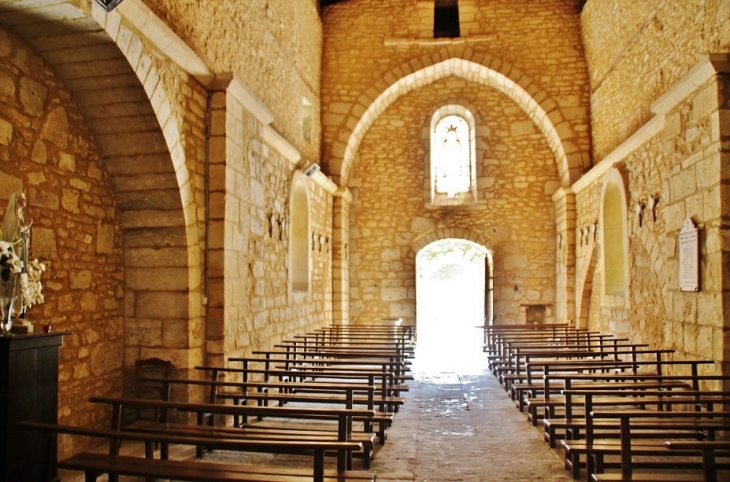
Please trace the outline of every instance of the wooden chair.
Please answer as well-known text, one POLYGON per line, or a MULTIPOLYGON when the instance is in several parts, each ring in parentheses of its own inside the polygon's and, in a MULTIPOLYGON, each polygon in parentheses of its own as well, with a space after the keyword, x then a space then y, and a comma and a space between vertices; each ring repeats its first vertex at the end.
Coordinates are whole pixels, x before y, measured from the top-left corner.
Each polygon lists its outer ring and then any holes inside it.
MULTIPOLYGON (((159 382, 152 382, 145 380, 152 378, 170 378, 172 370, 172 362, 156 358, 139 359, 135 363, 134 398, 140 399, 163 400, 165 396, 163 384, 159 382)), ((126 418, 125 425, 142 420, 160 422, 160 409, 150 409, 136 408, 131 410, 130 416, 126 418)))

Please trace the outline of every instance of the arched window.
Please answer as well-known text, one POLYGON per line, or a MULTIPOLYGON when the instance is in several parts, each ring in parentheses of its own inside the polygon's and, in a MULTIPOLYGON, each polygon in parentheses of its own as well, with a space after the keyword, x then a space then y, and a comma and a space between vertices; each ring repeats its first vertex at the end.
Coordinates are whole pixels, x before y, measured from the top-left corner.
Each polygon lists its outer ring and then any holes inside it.
POLYGON ((614 169, 607 173, 603 188, 601 205, 602 235, 603 293, 609 296, 627 297, 627 262, 626 211, 626 205, 623 181, 619 173, 614 169))
POLYGON ((436 112, 432 118, 430 136, 430 168, 431 202, 436 205, 457 205, 475 202, 476 198, 476 181, 474 118, 466 108, 456 105, 449 105, 443 107, 436 112))
POLYGON ((289 246, 289 269, 290 283, 292 291, 305 292, 309 290, 310 265, 309 256, 309 204, 306 178, 303 173, 297 171, 293 177, 290 201, 290 217, 291 215, 289 246))

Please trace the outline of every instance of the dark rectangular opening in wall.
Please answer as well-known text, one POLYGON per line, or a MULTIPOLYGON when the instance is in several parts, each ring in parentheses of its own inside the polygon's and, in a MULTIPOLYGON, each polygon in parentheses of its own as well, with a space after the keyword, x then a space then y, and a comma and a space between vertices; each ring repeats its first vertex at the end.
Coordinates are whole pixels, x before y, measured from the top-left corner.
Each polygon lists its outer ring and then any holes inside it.
POLYGON ((458 5, 458 0, 435 0, 434 19, 434 38, 455 38, 460 37, 459 12, 458 5))
POLYGON ((533 305, 531 306, 526 306, 526 324, 530 325, 537 324, 543 324, 545 321, 546 309, 546 305, 533 305))

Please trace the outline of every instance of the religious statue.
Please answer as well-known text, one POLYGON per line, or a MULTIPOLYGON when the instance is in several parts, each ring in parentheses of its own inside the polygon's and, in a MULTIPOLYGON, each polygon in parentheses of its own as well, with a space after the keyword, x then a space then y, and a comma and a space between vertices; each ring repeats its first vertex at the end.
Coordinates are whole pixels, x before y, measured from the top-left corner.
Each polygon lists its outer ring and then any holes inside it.
POLYGON ((27 273, 28 265, 28 257, 30 237, 30 227, 32 223, 26 223, 23 211, 26 206, 26 198, 24 193, 20 192, 11 194, 2 227, 2 241, 12 245, 12 251, 19 261, 19 272, 12 270, 9 275, 8 281, 3 279, 4 291, 3 296, 20 301, 17 305, 19 308, 23 306, 22 299, 22 288, 19 280, 23 273, 27 273))
POLYGON ((16 247, 16 252, 21 258, 25 264, 27 264, 31 222, 26 224, 23 211, 27 203, 25 195, 22 191, 11 194, 2 227, 2 240, 12 242, 21 241, 16 247))

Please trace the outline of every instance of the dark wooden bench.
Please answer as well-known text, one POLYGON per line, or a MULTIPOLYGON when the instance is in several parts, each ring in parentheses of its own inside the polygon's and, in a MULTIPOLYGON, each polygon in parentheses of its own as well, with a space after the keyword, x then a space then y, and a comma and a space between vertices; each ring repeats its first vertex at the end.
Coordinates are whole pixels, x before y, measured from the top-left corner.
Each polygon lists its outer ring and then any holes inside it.
MULTIPOLYGON (((587 481, 595 473, 602 473, 606 467, 619 467, 621 464, 609 464, 604 461, 606 456, 621 456, 623 447, 627 444, 631 447, 631 452, 625 452, 624 455, 659 456, 667 455, 662 443, 668 438, 666 432, 670 430, 675 437, 682 438, 677 432, 681 430, 687 433, 683 438, 690 439, 714 438, 714 432, 730 429, 730 412, 690 411, 614 410, 594 411, 586 419, 585 438, 580 440, 564 440, 562 444, 565 451, 565 468, 571 470, 574 478, 578 478, 581 467, 586 467, 587 481), (593 429, 593 424, 599 419, 610 419, 619 420, 619 438, 596 438, 593 429), (641 437, 632 438, 628 423, 634 423, 637 430, 642 430, 641 437), (581 457, 585 457, 585 464, 581 463, 581 457)), ((643 467, 658 466, 649 462, 639 465, 643 467)), ((661 464, 667 464, 667 460, 662 460, 661 464)))
MULTIPOLYGON (((700 451, 702 455, 703 472, 701 481, 706 482, 717 482, 720 480, 717 472, 718 468, 716 462, 716 452, 720 451, 725 452, 730 452, 730 441, 726 440, 718 441, 712 441, 706 440, 704 441, 666 441, 664 446, 671 450, 679 450, 700 451)), ((635 477, 640 474, 632 474, 635 477)))
MULTIPOLYGON (((235 438, 241 440, 349 442, 356 442, 362 448, 364 464, 368 469, 372 453, 367 453, 362 445, 363 437, 368 436, 366 441, 371 447, 374 442, 374 434, 352 434, 352 418, 358 416, 366 417, 375 415, 372 410, 333 408, 287 407, 265 407, 201 403, 193 403, 101 397, 90 397, 89 402, 109 405, 112 409, 111 428, 117 430, 137 431, 146 433, 197 436, 206 437, 212 440, 210 443, 198 445, 196 452, 199 457, 203 456, 204 450, 224 449, 225 446, 215 442, 216 437, 224 434, 227 439, 235 438), (262 431, 258 429, 248 430, 248 426, 236 427, 224 427, 212 426, 207 422, 211 414, 219 416, 237 416, 244 421, 250 417, 257 418, 274 418, 278 420, 330 420, 337 425, 331 430, 262 431), (120 414, 124 413, 124 408, 140 408, 155 408, 161 412, 160 422, 151 422, 137 425, 123 426, 120 414), (196 424, 176 423, 171 422, 171 414, 172 410, 195 415, 196 424)), ((352 451, 338 451, 337 456, 337 471, 352 469, 352 451)), ((163 458, 167 458, 169 450, 166 444, 161 444, 161 451, 163 458)))
MULTIPOLYGON (((680 469, 696 469, 699 476, 703 467, 701 460, 702 451, 686 446, 680 449, 680 445, 675 445, 672 451, 666 450, 666 438, 663 434, 668 430, 686 429, 689 433, 686 438, 692 442, 702 439, 714 440, 716 432, 730 430, 730 412, 685 411, 681 412, 613 411, 593 411, 590 416, 596 421, 602 419, 618 420, 620 425, 620 440, 607 442, 597 439, 592 441, 589 459, 594 459, 593 467, 589 465, 588 472, 592 481, 632 481, 647 477, 651 480, 658 480, 668 475, 676 478, 677 474, 667 474, 662 471, 680 469), (620 473, 601 475, 606 467, 604 456, 616 453, 617 446, 620 459, 620 473), (654 431, 655 439, 643 438, 637 441, 632 431, 638 428, 654 431), (634 471, 637 467, 654 469, 642 477, 638 472, 634 479, 634 471), (653 460, 636 461, 635 457, 660 457, 653 460), (698 460, 687 460, 687 457, 693 457, 698 460), (680 461, 672 460, 676 457, 681 457, 680 461)), ((730 451, 719 449, 712 455, 730 458, 730 451)), ((728 469, 730 465, 726 462, 721 467, 728 469)), ((715 470, 720 466, 715 460, 715 470)))
POLYGON ((259 441, 179 435, 160 433, 133 432, 103 429, 95 429, 34 422, 20 422, 19 425, 28 429, 47 431, 52 439, 51 446, 55 448, 55 438, 58 433, 105 439, 109 441, 109 453, 83 452, 54 463, 53 474, 57 473, 58 468, 84 472, 86 482, 94 481, 103 474, 109 474, 109 481, 115 481, 119 475, 187 481, 212 482, 300 482, 312 480, 316 482, 375 481, 375 474, 368 471, 337 471, 325 470, 325 452, 330 451, 354 451, 360 448, 357 442, 305 441, 259 441), (259 467, 248 465, 222 464, 180 460, 156 459, 148 457, 119 456, 118 449, 120 440, 138 441, 147 444, 178 444, 195 446, 214 443, 229 450, 235 450, 278 453, 289 453, 303 455, 311 454, 313 458, 312 468, 299 470, 289 468, 259 467))
MULTIPOLYGON (((387 438, 387 428, 393 421, 393 412, 376 412, 375 404, 373 379, 371 375, 369 383, 357 383, 344 381, 336 382, 297 382, 287 381, 283 382, 274 380, 241 382, 209 380, 163 379, 145 379, 146 381, 159 383, 165 396, 162 400, 171 400, 171 386, 176 385, 190 385, 204 387, 208 392, 208 403, 217 403, 222 400, 228 400, 237 405, 243 405, 252 400, 259 406, 270 406, 268 402, 274 402, 279 406, 292 402, 320 405, 338 404, 350 409, 363 404, 367 410, 374 410, 375 416, 369 419, 358 417, 357 421, 362 421, 365 433, 373 433, 373 426, 376 422, 380 426, 377 435, 382 446, 387 438)), ((397 399, 390 397, 388 403, 404 403, 404 399, 397 399)), ((238 417, 234 417, 233 426, 240 427, 241 423, 238 417)), ((361 442, 372 452, 366 439, 361 442)))
MULTIPOLYGON (((617 408, 621 407, 649 409, 662 411, 684 406, 711 411, 730 401, 730 392, 716 392, 685 390, 629 390, 618 392, 611 390, 604 391, 597 390, 586 396, 589 410, 597 408, 617 408)), ((545 433, 544 438, 552 448, 556 447, 558 439, 558 430, 562 430, 564 434, 563 440, 579 440, 587 422, 583 414, 571 414, 570 417, 547 418, 543 420, 545 433)), ((600 437, 618 436, 611 433, 619 430, 618 422, 610 420, 593 420, 591 429, 597 437, 600 430, 600 437)), ((573 391, 575 393, 586 393, 581 389, 573 391)))
POLYGON ((543 420, 545 439, 553 448, 556 444, 558 430, 564 431, 565 439, 576 439, 585 423, 583 398, 586 391, 594 396, 587 399, 589 406, 598 397, 604 398, 600 405, 605 406, 612 404, 625 405, 631 403, 636 406, 654 405, 659 411, 682 402, 669 400, 665 405, 661 403, 662 399, 669 397, 676 400, 680 397, 694 397, 715 398, 729 396, 730 392, 702 390, 700 385, 705 382, 719 382, 730 380, 730 376, 716 375, 655 375, 643 373, 622 373, 617 376, 606 374, 556 374, 546 375, 546 382, 563 381, 564 407, 564 416, 559 416, 554 413, 548 414, 543 420), (640 391, 633 392, 625 390, 624 385, 613 385, 613 381, 623 383, 633 381, 644 385, 635 385, 640 391), (655 382, 659 384, 653 388, 664 388, 660 391, 653 390, 650 385, 655 382), (633 400, 625 401, 625 397, 635 398, 633 400), (620 392, 615 391, 616 387, 621 388, 620 392), (575 407, 580 409, 577 413, 575 407))
MULTIPOLYGON (((528 418, 535 427, 542 418, 555 418, 557 407, 564 407, 571 402, 561 395, 554 392, 559 389, 550 383, 559 379, 564 379, 565 391, 576 387, 570 384, 578 380, 582 381, 586 385, 579 387, 589 389, 621 390, 634 388, 655 389, 692 389, 699 390, 698 381, 698 366, 704 364, 715 364, 713 360, 696 360, 668 361, 660 360, 617 362, 616 367, 622 369, 626 369, 627 364, 646 367, 651 371, 645 374, 636 372, 634 378, 623 374, 597 374, 575 373, 563 373, 557 374, 549 372, 556 362, 545 363, 544 383, 547 388, 543 390, 542 395, 535 398, 527 398, 524 402, 527 407, 528 418), (685 366, 689 367, 691 373, 685 377, 679 377, 670 378, 662 374, 662 367, 671 366, 680 368, 685 366), (538 412, 542 409, 543 413, 538 412)), ((601 363, 601 369, 606 369, 607 365, 601 363)), ((571 413, 566 413, 566 417, 571 417, 571 413)), ((571 365, 562 365, 563 369, 571 365)))

